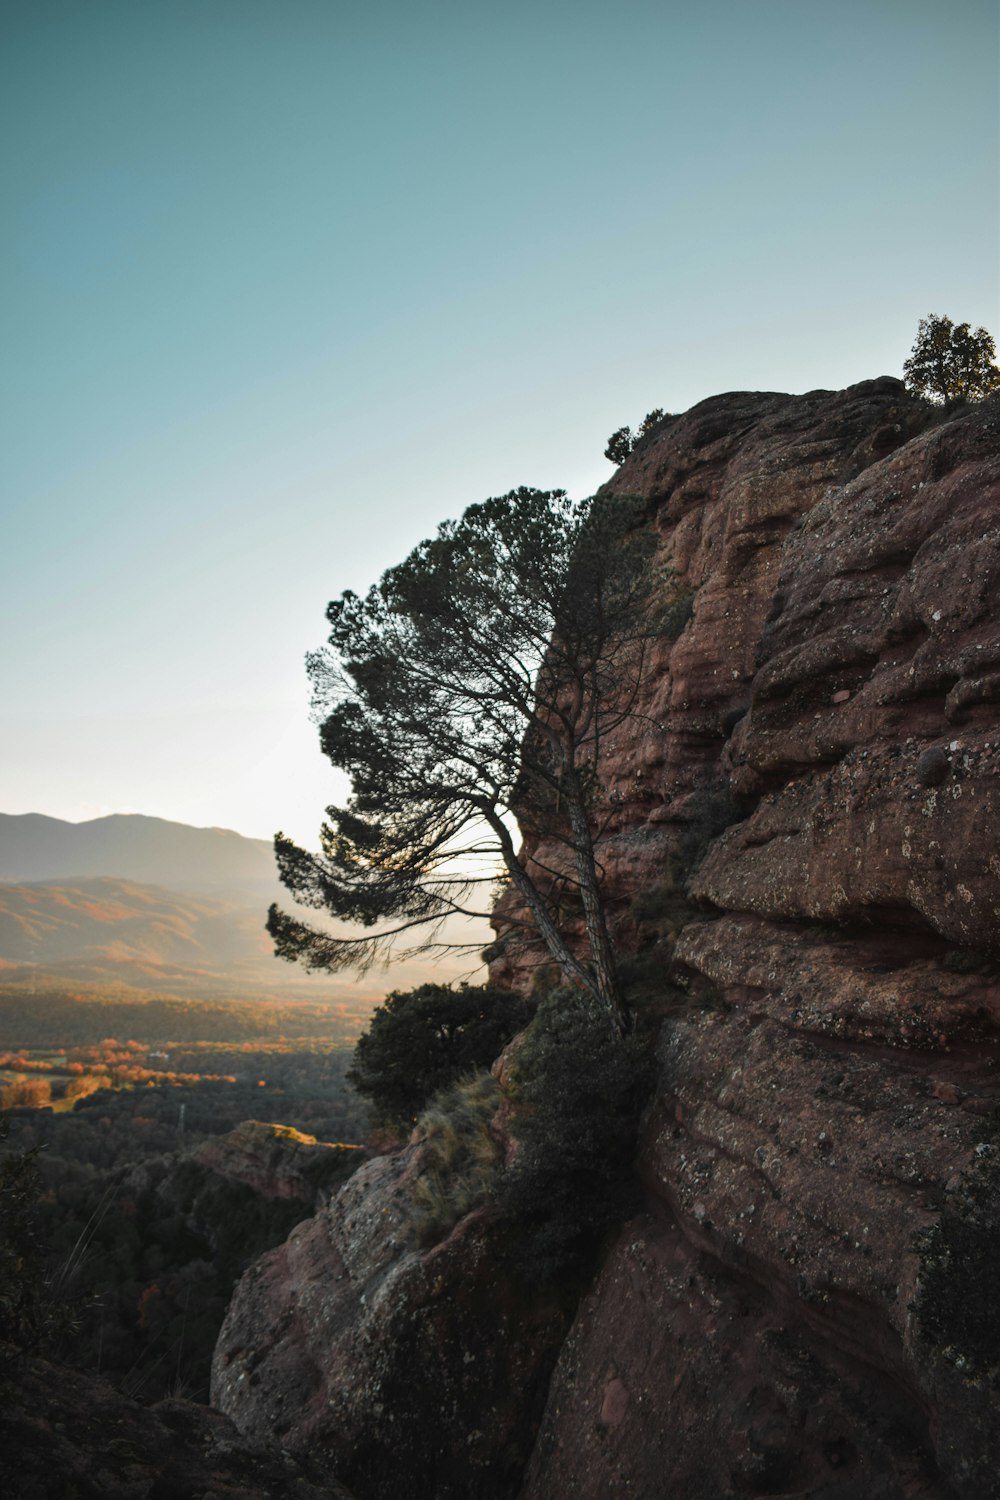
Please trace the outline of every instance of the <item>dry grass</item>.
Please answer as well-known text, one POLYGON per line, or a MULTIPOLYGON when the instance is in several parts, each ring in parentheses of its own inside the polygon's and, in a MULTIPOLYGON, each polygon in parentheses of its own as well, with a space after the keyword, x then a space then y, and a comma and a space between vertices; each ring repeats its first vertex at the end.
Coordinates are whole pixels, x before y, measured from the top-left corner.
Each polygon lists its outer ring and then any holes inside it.
POLYGON ((488 1072, 479 1072, 439 1093, 418 1120, 417 1132, 425 1142, 426 1167, 413 1186, 414 1213, 411 1226, 419 1243, 427 1246, 442 1239, 460 1219, 489 1199, 501 1161, 502 1149, 489 1130, 500 1101, 500 1088, 488 1072))

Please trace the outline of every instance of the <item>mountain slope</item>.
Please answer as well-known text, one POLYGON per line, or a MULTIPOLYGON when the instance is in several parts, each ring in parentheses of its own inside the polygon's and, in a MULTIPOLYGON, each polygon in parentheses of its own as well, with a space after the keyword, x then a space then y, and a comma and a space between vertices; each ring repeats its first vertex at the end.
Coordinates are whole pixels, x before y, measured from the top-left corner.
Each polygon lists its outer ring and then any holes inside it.
MULTIPOLYGON (((306 987, 310 993, 331 981, 275 959, 263 926, 272 901, 289 910, 295 905, 278 878, 271 844, 219 828, 199 828, 143 815, 115 815, 77 824, 39 814, 0 815, 0 969, 16 964, 38 965, 65 977, 101 983, 112 981, 172 990, 197 988, 207 979, 242 988, 306 987)), ((471 960, 460 955, 431 961, 418 958, 393 964, 391 982, 366 982, 362 988, 372 995, 391 987, 406 988, 433 978, 444 983, 467 974, 471 960)), ((334 987, 338 993, 356 994, 362 982, 344 976, 334 987)), ((310 913, 311 922, 336 927, 323 913, 310 913)))
POLYGON ((275 959, 264 926, 264 908, 110 878, 99 877, 50 883, 0 884, 0 962, 5 966, 26 964, 83 978, 176 987, 224 977, 235 984, 273 987, 301 977, 275 959))

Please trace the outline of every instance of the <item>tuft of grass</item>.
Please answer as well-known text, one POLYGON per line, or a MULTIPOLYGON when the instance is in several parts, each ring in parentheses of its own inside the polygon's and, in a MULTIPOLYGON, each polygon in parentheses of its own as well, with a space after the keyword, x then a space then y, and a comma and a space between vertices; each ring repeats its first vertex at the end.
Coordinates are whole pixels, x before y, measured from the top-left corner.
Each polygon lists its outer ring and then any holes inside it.
POLYGON ((501 1099, 500 1087, 488 1072, 480 1071, 439 1092, 417 1121, 416 1132, 425 1145, 425 1168, 413 1186, 414 1213, 411 1224, 417 1243, 428 1246, 443 1239, 460 1219, 489 1200, 498 1175, 503 1151, 490 1128, 501 1099))

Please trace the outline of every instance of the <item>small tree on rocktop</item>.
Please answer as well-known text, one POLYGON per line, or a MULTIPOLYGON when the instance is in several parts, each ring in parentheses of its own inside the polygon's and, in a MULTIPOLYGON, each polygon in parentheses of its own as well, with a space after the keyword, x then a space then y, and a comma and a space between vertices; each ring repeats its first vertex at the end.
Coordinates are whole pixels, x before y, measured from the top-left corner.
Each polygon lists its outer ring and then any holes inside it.
POLYGON ((624 426, 615 431, 609 438, 603 455, 611 462, 619 467, 631 453, 634 443, 634 438, 630 427, 624 426))
POLYGON ((613 497, 571 502, 563 492, 522 488, 468 509, 459 521, 445 523, 363 598, 349 592, 328 606, 329 648, 308 659, 324 752, 353 782, 347 806, 328 808, 318 857, 278 834, 275 846, 282 880, 300 902, 362 925, 358 937, 331 936, 272 906, 268 925, 279 955, 314 968, 363 970, 379 956, 434 952, 454 945, 440 929, 449 916, 486 917, 499 865, 520 899, 520 910, 505 912, 505 921, 535 930, 569 983, 582 988, 620 1031, 627 1026, 608 930, 591 822, 604 736, 633 712, 647 649, 657 627, 648 602, 655 583, 655 534, 643 525, 641 503, 613 497), (515 825, 563 851, 552 869, 528 861, 518 849, 515 825), (576 900, 583 911, 583 943, 571 947, 561 928, 560 911, 576 900))
POLYGON ((918 336, 910 355, 903 367, 905 384, 913 393, 939 404, 949 404, 963 400, 979 400, 1000 386, 1000 371, 994 362, 996 350, 993 337, 982 327, 973 331, 968 322, 955 326, 950 318, 931 315, 920 320, 918 336))
POLYGON ((647 414, 640 425, 636 437, 637 441, 648 434, 661 421, 668 415, 663 409, 657 408, 647 414))
POLYGON ((635 434, 628 425, 618 429, 610 436, 603 455, 617 466, 621 465, 633 450, 637 442, 651 431, 668 414, 661 409, 657 408, 647 414, 635 434))

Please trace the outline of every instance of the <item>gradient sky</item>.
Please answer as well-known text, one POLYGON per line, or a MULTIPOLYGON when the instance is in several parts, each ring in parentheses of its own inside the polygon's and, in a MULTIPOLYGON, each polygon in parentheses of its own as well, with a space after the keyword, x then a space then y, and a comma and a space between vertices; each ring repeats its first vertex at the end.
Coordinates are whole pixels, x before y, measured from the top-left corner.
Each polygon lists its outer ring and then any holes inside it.
POLYGON ((705 0, 697 7, 667 3, 343 3, 327 0, 7 0, 0 11, 3 380, 0 809, 77 819, 131 810, 268 837, 279 827, 311 843, 325 803, 344 794, 315 747, 302 656, 323 640, 325 602, 348 586, 362 590, 448 515, 520 483, 588 493, 613 472, 601 455, 608 433, 657 405, 676 412, 716 392, 744 388, 803 391, 900 371, 920 318, 933 310, 1000 332, 998 253, 998 9, 993 0, 705 0))

